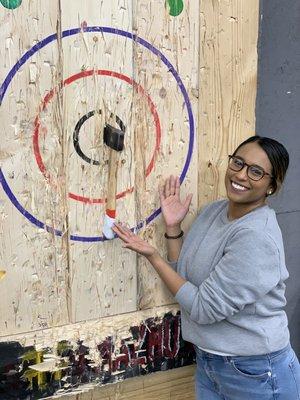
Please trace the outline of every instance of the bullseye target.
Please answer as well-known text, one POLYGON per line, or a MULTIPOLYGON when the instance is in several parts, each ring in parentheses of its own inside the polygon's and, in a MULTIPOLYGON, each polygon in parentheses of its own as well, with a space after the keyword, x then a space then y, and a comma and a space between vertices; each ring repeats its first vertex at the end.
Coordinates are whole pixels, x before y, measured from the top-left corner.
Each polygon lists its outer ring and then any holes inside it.
MULTIPOLYGON (((47 87, 40 95, 40 99, 30 120, 22 120, 25 134, 22 139, 27 152, 26 162, 20 163, 20 154, 14 146, 11 150, 12 156, 4 163, 0 172, 0 180, 5 193, 13 204, 31 223, 56 235, 61 236, 63 231, 59 224, 59 220, 49 219, 40 207, 36 207, 24 193, 38 187, 48 193, 55 193, 61 183, 56 179, 60 161, 57 156, 59 141, 58 128, 55 122, 57 117, 57 96, 63 96, 68 111, 63 124, 68 140, 67 168, 69 177, 67 194, 71 206, 74 202, 75 213, 80 213, 80 204, 90 207, 99 207, 90 212, 101 218, 105 196, 104 178, 107 174, 105 162, 105 149, 101 140, 101 125, 105 116, 109 115, 120 129, 125 132, 125 147, 123 171, 123 178, 120 182, 117 197, 118 201, 127 201, 135 190, 130 167, 132 157, 134 121, 130 118, 132 99, 135 95, 144 106, 147 114, 150 135, 146 152, 145 177, 150 177, 155 170, 162 139, 167 133, 162 100, 158 106, 156 91, 151 92, 151 88, 136 81, 129 67, 122 70, 116 65, 104 65, 106 60, 102 57, 91 67, 74 63, 69 69, 66 65, 63 80, 54 86, 51 77, 44 77, 47 87), (31 179, 31 188, 24 189, 24 178, 34 175, 31 179), (108 92, 111 96, 110 100, 105 99, 108 92)), ((176 86, 178 93, 178 100, 184 105, 182 118, 187 121, 185 157, 180 174, 181 183, 184 179, 190 164, 194 141, 194 119, 190 100, 186 89, 179 75, 171 63, 162 52, 145 40, 127 31, 107 27, 93 26, 62 31, 63 42, 82 35, 93 36, 92 40, 96 41, 97 35, 105 38, 117 37, 121 45, 125 41, 132 41, 157 60, 170 85, 176 86)), ((38 42, 23 55, 8 73, 0 88, 0 102, 8 108, 16 77, 20 80, 27 66, 30 74, 40 52, 49 50, 56 43, 57 37, 54 33, 38 42)), ((91 224, 87 221, 85 227, 77 226, 70 234, 70 239, 75 241, 92 242, 105 240, 98 232, 87 232, 91 224)), ((141 221, 135 222, 135 229, 139 229, 143 224, 147 224, 160 214, 160 209, 156 208, 141 221)), ((7 142, 12 143, 14 124, 12 120, 7 129, 7 142)))
MULTIPOLYGON (((145 93, 144 89, 130 78, 119 73, 110 71, 100 70, 96 71, 92 70, 79 73, 67 79, 63 82, 63 86, 68 85, 80 78, 85 78, 96 75, 111 76, 122 80, 133 86, 135 89, 145 97, 154 120, 156 133, 156 141, 154 151, 150 161, 146 169, 146 176, 148 176, 154 167, 155 157, 156 153, 159 149, 161 137, 161 130, 159 118, 154 104, 150 97, 145 93)), ((40 125, 41 125, 39 116, 36 116, 34 124, 35 128, 33 138, 33 144, 34 152, 38 167, 46 179, 50 181, 52 180, 50 175, 43 161, 39 145, 40 125)), ((100 161, 93 160, 82 151, 79 142, 79 131, 85 121, 95 115, 95 111, 91 111, 80 118, 75 127, 73 137, 74 147, 78 155, 85 161, 93 165, 100 165, 100 161)), ((85 203, 104 203, 105 199, 94 198, 86 197, 70 192, 69 197, 75 200, 84 202, 85 203)), ((41 112, 45 109, 57 90, 51 90, 44 98, 41 105, 41 112)), ((129 188, 116 195, 118 199, 133 191, 133 188, 129 188)), ((120 128, 120 129, 125 130, 125 126, 121 119, 116 115, 116 121, 120 128)), ((99 113, 101 114, 101 109, 99 113)))
MULTIPOLYGON (((86 156, 84 152, 82 150, 79 141, 79 136, 80 130, 83 125, 88 119, 92 117, 97 113, 102 114, 102 110, 93 110, 84 115, 80 119, 76 125, 74 130, 73 137, 73 141, 74 147, 77 153, 82 159, 88 163, 95 165, 100 165, 100 161, 92 159, 90 157, 86 156)), ((116 116, 115 120, 120 129, 124 132, 125 132, 125 126, 121 119, 117 116, 116 116)))

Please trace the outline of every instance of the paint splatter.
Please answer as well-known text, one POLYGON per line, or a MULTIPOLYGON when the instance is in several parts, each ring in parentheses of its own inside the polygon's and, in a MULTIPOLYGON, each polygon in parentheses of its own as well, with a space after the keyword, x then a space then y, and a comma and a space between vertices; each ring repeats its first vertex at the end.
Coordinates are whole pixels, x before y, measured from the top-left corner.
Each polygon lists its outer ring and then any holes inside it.
POLYGON ((82 21, 82 23, 80 25, 81 29, 84 30, 86 29, 88 25, 87 22, 88 21, 82 21))
POLYGON ((2 270, 0 270, 0 280, 3 279, 6 274, 6 271, 2 270))
POLYGON ((21 5, 22 1, 23 0, 0 0, 1 4, 6 8, 11 9, 15 9, 21 5))
POLYGON ((63 339, 52 348, 45 348, 37 350, 34 346, 23 347, 20 343, 14 342, 0 343, 0 399, 34 399, 51 396, 60 393, 69 393, 74 390, 78 390, 82 384, 104 384, 116 382, 121 380, 154 372, 167 370, 193 364, 195 360, 195 354, 193 346, 189 343, 183 341, 180 331, 181 325, 179 312, 174 315, 170 312, 159 318, 148 318, 139 325, 131 326, 128 330, 127 335, 119 341, 114 335, 107 336, 101 343, 95 343, 95 347, 89 348, 80 338, 76 344, 63 339))
POLYGON ((168 4, 169 12, 171 16, 176 16, 180 15, 183 10, 184 7, 183 0, 168 0, 167 2, 168 4))

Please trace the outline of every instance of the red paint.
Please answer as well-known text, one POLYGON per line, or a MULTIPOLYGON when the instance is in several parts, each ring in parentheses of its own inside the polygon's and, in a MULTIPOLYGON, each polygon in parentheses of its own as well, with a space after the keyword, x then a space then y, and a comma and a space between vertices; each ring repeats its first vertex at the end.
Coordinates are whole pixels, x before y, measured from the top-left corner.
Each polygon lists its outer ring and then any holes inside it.
POLYGON ((158 324, 151 327, 150 329, 147 346, 147 356, 148 362, 152 362, 156 358, 160 359, 163 355, 163 328, 162 324, 158 324))
POLYGON ((131 357, 129 349, 127 345, 126 345, 123 340, 122 343, 120 350, 120 355, 117 355, 114 361, 113 362, 112 369, 114 372, 121 369, 125 369, 130 365, 131 357))
POLYGON ((57 349, 45 348, 42 355, 57 352, 63 366, 68 362, 68 368, 63 369, 59 380, 53 374, 49 375, 49 372, 42 372, 43 380, 47 382, 45 387, 38 387, 33 377, 33 387, 29 390, 28 382, 24 382, 24 375, 34 363, 34 358, 28 362, 21 357, 34 349, 30 347, 25 348, 14 342, 4 345, 4 354, 9 356, 7 363, 0 368, 1 392, 4 388, 4 394, 13 393, 16 398, 25 398, 25 394, 35 394, 34 398, 39 398, 43 395, 56 394, 57 388, 64 389, 69 392, 70 387, 76 387, 91 382, 96 382, 101 384, 112 383, 131 376, 138 376, 153 372, 193 364, 195 356, 193 346, 189 343, 182 341, 179 336, 180 324, 180 316, 167 313, 162 319, 150 318, 140 325, 129 328, 129 337, 122 340, 119 349, 115 345, 116 338, 109 336, 96 347, 100 357, 99 361, 92 358, 93 351, 84 345, 83 340, 79 340, 75 346, 71 342, 62 341, 57 349), (10 374, 11 370, 15 373, 10 374))
POLYGON ((164 356, 167 358, 175 358, 178 353, 180 346, 180 321, 179 316, 175 316, 176 320, 174 321, 169 320, 171 319, 164 319, 163 322, 164 330, 163 328, 164 336, 164 356), (171 341, 172 343, 172 349, 171 346, 171 341))
POLYGON ((121 371, 129 367, 133 367, 138 365, 145 366, 159 360, 164 358, 173 359, 177 356, 180 346, 180 319, 178 315, 171 318, 164 318, 160 324, 154 319, 148 320, 146 323, 134 328, 138 333, 138 338, 137 336, 133 342, 132 338, 121 341, 121 346, 116 354, 112 341, 112 337, 108 337, 98 348, 102 361, 102 370, 104 365, 108 366, 110 372, 121 371))
POLYGON ((116 216, 116 210, 106 209, 106 215, 107 215, 111 218, 115 218, 116 216))
POLYGON ((102 370, 104 365, 108 365, 108 368, 111 373, 112 369, 112 357, 114 350, 114 346, 112 342, 112 337, 108 337, 105 341, 98 345, 98 350, 102 359, 102 364, 101 369, 102 367, 102 370))

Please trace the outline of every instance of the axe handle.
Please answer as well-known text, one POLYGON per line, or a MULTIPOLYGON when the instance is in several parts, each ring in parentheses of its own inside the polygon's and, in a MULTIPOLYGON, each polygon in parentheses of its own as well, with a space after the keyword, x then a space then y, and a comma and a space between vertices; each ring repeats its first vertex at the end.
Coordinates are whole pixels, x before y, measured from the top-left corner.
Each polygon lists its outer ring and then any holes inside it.
POLYGON ((103 234, 105 238, 110 240, 114 238, 114 233, 112 229, 115 221, 116 211, 116 200, 117 180, 118 160, 118 156, 117 151, 111 149, 109 150, 108 175, 108 184, 107 197, 106 212, 104 217, 103 228, 103 234))
POLYGON ((118 160, 118 152, 112 149, 109 149, 108 175, 108 184, 107 199, 106 210, 116 211, 116 200, 117 182, 118 160))

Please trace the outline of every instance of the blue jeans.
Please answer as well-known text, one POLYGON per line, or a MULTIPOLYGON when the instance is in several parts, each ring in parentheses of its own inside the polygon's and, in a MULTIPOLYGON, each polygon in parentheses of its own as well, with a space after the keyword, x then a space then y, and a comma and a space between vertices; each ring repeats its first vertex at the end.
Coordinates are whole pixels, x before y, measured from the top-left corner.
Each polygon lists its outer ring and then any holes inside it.
POLYGON ((289 345, 283 349, 269 354, 254 356, 222 356, 211 354, 196 348, 197 362, 197 366, 195 378, 196 384, 196 400, 300 400, 300 367, 299 362, 292 348, 289 345))

